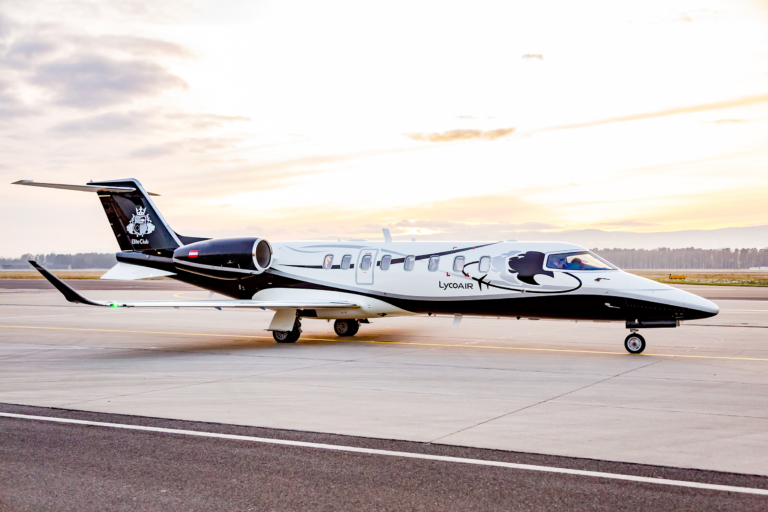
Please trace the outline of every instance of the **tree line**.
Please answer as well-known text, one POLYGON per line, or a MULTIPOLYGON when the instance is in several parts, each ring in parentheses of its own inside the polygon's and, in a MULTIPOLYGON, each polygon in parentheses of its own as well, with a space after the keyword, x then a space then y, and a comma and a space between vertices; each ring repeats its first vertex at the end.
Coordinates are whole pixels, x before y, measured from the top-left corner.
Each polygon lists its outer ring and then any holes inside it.
MULTIPOLYGON (((754 267, 768 267, 768 248, 760 249, 700 249, 691 247, 682 249, 659 248, 650 250, 642 249, 591 249, 597 254, 622 269, 748 269, 754 267)), ((52 253, 47 255, 43 254, 27 254, 15 259, 0 259, 1 268, 12 269, 31 268, 27 262, 32 259, 51 269, 109 269, 117 263, 114 253, 94 253, 60 254, 52 253)))
POLYGON ((591 249, 597 254, 620 268, 627 269, 748 269, 754 267, 768 267, 768 248, 759 249, 755 248, 731 249, 701 249, 692 247, 679 249, 659 248, 651 250, 641 249, 591 249))
POLYGON ((14 259, 0 258, 0 268, 7 269, 29 269, 33 268, 28 264, 28 260, 34 260, 47 268, 54 269, 108 269, 114 266, 117 262, 116 258, 114 253, 92 253, 60 254, 52 253, 47 255, 43 254, 25 254, 18 258, 14 259))

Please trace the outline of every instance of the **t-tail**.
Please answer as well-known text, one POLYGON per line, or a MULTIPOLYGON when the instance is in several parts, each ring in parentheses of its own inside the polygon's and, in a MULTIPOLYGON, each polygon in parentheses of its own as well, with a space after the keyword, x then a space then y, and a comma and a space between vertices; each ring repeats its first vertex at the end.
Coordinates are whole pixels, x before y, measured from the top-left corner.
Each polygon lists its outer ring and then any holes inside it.
POLYGON ((89 183, 85 185, 75 185, 40 183, 29 180, 18 181, 13 184, 41 187, 93 192, 97 193, 118 243, 122 251, 173 250, 183 245, 205 239, 181 236, 173 231, 161 214, 151 198, 158 195, 146 191, 138 180, 130 178, 89 183))

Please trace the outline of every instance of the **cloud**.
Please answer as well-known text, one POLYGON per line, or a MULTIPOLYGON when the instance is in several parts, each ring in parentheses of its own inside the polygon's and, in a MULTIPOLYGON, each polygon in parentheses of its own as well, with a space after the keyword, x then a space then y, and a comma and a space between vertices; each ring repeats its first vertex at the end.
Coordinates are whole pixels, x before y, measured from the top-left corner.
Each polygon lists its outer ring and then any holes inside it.
POLYGON ((71 136, 106 134, 112 134, 116 132, 141 132, 145 134, 175 132, 180 130, 197 131, 203 131, 220 127, 227 123, 249 121, 247 117, 176 111, 165 112, 156 110, 150 111, 146 110, 122 112, 112 112, 59 123, 52 128, 53 132, 60 135, 71 136))
POLYGON ((236 145, 241 140, 237 139, 217 138, 209 137, 211 138, 188 138, 156 145, 148 146, 129 152, 129 158, 148 159, 161 157, 179 153, 196 153, 200 154, 230 148, 236 145))
POLYGON ((122 132, 136 130, 144 126, 146 119, 146 115, 133 112, 129 113, 109 113, 73 121, 64 122, 53 127, 52 131, 58 134, 65 135, 91 135, 101 133, 122 132))
POLYGON ((624 220, 611 221, 613 220, 596 223, 595 226, 606 227, 635 227, 652 226, 657 225, 657 223, 651 222, 644 222, 628 219, 624 220))
POLYGON ((6 54, 5 57, 11 61, 18 60, 31 61, 52 53, 56 50, 56 46, 53 42, 42 39, 23 39, 13 43, 6 54))
POLYGON ((15 23, 9 18, 0 13, 0 40, 3 40, 10 35, 14 27, 15 27, 15 23))
POLYGON ((36 14, 34 7, 48 16, 59 18, 85 20, 92 24, 113 22, 122 23, 148 23, 159 24, 176 23, 192 13, 199 12, 194 3, 187 0, 111 0, 107 2, 98 0, 80 0, 52 2, 46 1, 24 0, 23 5, 30 11, 36 14))
POLYGON ((495 231, 499 233, 510 233, 522 231, 541 231, 555 229, 559 227, 550 223, 535 222, 512 223, 506 222, 488 222, 479 224, 441 220, 431 219, 419 219, 415 220, 403 220, 386 225, 397 233, 397 230, 404 230, 407 232, 411 232, 415 230, 450 233, 470 231, 479 225, 484 225, 486 230, 489 226, 495 231))
POLYGON ((34 110, 30 108, 13 94, 9 82, 0 80, 0 125, 17 117, 29 116, 35 114, 34 110))
POLYGON ((751 121, 744 119, 718 119, 720 120, 711 121, 716 124, 733 123, 747 123, 751 121))
POLYGON ((135 56, 163 56, 179 58, 189 58, 193 57, 192 52, 186 48, 178 44, 162 40, 126 35, 111 35, 96 37, 91 41, 86 40, 82 41, 87 44, 92 42, 99 45, 100 49, 109 49, 128 53, 135 56))
POLYGON ((750 96, 719 102, 682 107, 652 112, 617 117, 583 123, 558 126, 544 129, 543 131, 563 130, 568 129, 589 127, 621 122, 654 118, 716 110, 753 105, 768 102, 768 94, 763 95, 750 96))
POLYGON ((168 113, 164 117, 169 120, 182 122, 188 128, 204 130, 205 129, 217 128, 226 123, 235 122, 251 121, 250 117, 240 116, 233 116, 213 114, 185 113, 183 112, 168 113))
POLYGON ((474 129, 457 129, 439 133, 416 133, 404 134, 405 136, 417 141, 438 142, 449 142, 453 141, 477 139, 486 140, 493 140, 510 135, 516 128, 502 128, 486 131, 474 129))
POLYGON ((84 109, 91 109, 126 103, 142 97, 157 95, 167 90, 177 88, 188 89, 188 84, 180 78, 170 73, 163 67, 152 62, 137 60, 118 60, 96 55, 81 55, 69 59, 43 64, 36 70, 32 79, 33 83, 50 91, 56 104, 84 109))

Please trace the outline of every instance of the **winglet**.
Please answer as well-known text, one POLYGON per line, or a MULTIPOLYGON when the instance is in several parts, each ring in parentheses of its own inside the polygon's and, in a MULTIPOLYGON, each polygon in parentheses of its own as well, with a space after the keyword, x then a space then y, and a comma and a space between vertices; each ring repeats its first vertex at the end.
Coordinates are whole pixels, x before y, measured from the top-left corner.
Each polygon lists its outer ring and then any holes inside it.
POLYGON ((60 291, 69 302, 98 306, 106 306, 106 304, 97 303, 86 298, 73 289, 35 261, 29 259, 29 263, 45 277, 54 287, 60 291))

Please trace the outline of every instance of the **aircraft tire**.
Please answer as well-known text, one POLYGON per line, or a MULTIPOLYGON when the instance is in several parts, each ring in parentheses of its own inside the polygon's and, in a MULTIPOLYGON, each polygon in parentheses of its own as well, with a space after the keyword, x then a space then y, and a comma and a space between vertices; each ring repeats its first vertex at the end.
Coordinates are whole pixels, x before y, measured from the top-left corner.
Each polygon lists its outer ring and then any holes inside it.
POLYGON ((273 337, 277 343, 294 343, 300 338, 301 330, 300 326, 297 321, 292 331, 273 331, 273 337))
POLYGON ((358 320, 339 319, 334 322, 334 331, 339 337, 343 337, 354 336, 359 330, 360 325, 358 320))
POLYGON ((643 352, 646 346, 645 340, 640 334, 632 333, 626 337, 624 344, 627 351, 632 354, 639 354, 643 352))

